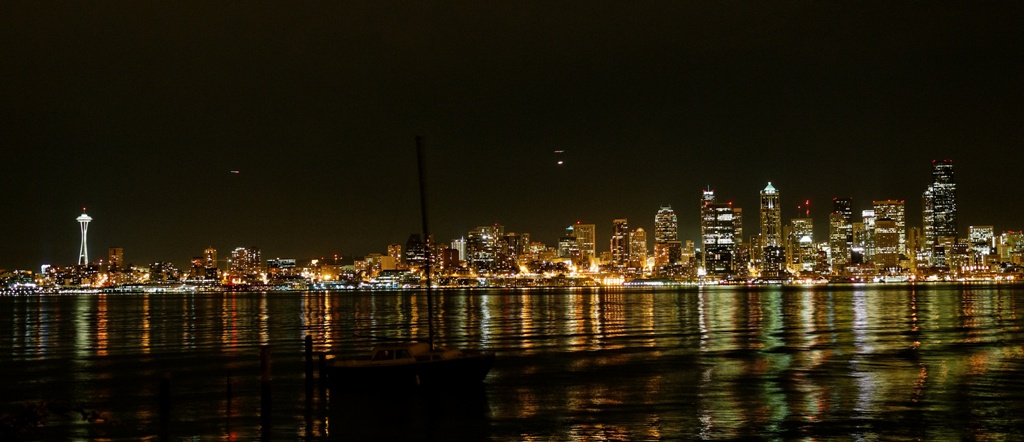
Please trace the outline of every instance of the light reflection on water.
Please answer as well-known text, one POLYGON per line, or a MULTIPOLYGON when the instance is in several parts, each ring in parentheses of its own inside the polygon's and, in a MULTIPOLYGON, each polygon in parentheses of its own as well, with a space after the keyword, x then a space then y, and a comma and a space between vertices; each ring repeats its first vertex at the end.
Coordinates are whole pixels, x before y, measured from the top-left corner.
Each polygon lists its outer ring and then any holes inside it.
POLYGON ((52 418, 35 439, 151 438, 159 434, 157 397, 161 372, 173 374, 171 438, 253 439, 260 436, 259 345, 270 345, 274 358, 272 435, 278 439, 345 437, 374 430, 375 418, 407 437, 441 439, 587 440, 726 439, 756 436, 777 439, 838 437, 916 439, 1011 438, 1024 424, 1024 331, 1018 312, 1024 304, 1024 290, 1014 286, 930 286, 889 288, 711 288, 656 292, 608 290, 440 292, 435 301, 437 341, 451 346, 489 349, 499 357, 483 391, 470 398, 412 397, 353 407, 316 401, 307 413, 303 381, 302 338, 311 334, 317 350, 341 356, 358 354, 372 345, 369 335, 410 338, 427 334, 425 295, 413 292, 307 293, 248 293, 192 295, 104 295, 4 297, 0 300, 0 377, 6 382, 0 411, 11 413, 27 401, 80 404, 113 422, 88 423, 76 419, 52 418))

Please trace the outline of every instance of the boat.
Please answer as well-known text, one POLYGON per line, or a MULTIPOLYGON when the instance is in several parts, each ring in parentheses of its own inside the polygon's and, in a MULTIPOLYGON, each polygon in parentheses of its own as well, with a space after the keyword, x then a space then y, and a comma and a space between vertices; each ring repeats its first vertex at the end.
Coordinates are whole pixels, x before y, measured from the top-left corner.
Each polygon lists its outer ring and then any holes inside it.
MULTIPOLYGON (((430 259, 425 265, 429 336, 426 341, 399 342, 389 341, 374 346, 367 357, 352 359, 333 359, 326 367, 330 387, 336 392, 377 390, 416 387, 451 389, 462 389, 481 386, 495 359, 494 353, 478 351, 441 348, 434 345, 434 322, 430 259)), ((417 136, 416 140, 422 222, 424 238, 430 238, 427 218, 422 146, 421 138, 417 136)))
POLYGON ((448 389, 452 388, 471 387, 481 384, 494 363, 495 353, 477 351, 450 349, 437 347, 433 348, 426 342, 389 342, 374 346, 369 356, 359 359, 335 360, 328 366, 328 376, 332 390, 337 392, 388 389, 399 389, 419 387, 448 389))

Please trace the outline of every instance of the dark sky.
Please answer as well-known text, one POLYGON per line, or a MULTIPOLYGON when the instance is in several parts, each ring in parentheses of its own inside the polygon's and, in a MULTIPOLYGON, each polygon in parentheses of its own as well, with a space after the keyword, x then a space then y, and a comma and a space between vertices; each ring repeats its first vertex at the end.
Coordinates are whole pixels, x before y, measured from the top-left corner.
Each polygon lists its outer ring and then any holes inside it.
POLYGON ((89 232, 90 256, 105 257, 107 246, 122 246, 128 262, 173 261, 181 266, 211 244, 226 253, 242 244, 262 247, 265 257, 351 256, 381 251, 419 229, 414 137, 426 140, 428 191, 433 230, 445 242, 478 225, 498 223, 551 244, 570 222, 596 223, 599 251, 606 250, 613 217, 650 231, 659 205, 670 204, 679 212, 682 238, 697 240, 700 190, 708 186, 746 211, 746 235, 757 234, 757 194, 769 180, 780 190, 787 219, 803 199, 811 199, 817 234, 823 239, 832 196, 853 196, 858 213, 876 199, 906 199, 910 225, 920 224, 920 196, 929 182, 931 160, 944 157, 955 161, 961 225, 994 225, 998 231, 1024 229, 1024 195, 1020 173, 1024 160, 1024 12, 1023 2, 395 2, 345 3, 206 2, 154 4, 150 2, 0 3, 0 189, 3 193, 0 267, 37 269, 40 264, 74 264, 80 235, 75 220, 84 205, 94 219, 89 232))

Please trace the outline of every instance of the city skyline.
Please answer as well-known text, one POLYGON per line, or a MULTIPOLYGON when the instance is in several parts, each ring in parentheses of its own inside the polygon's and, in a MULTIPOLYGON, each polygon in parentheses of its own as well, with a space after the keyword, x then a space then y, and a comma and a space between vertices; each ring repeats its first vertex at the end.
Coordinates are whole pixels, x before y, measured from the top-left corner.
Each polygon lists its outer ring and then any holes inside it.
MULTIPOLYGON (((649 223, 621 218, 610 220, 607 224, 608 235, 601 235, 600 222, 570 224, 567 230, 584 227, 590 243, 580 242, 578 247, 588 244, 591 248, 589 256, 594 257, 608 251, 614 262, 625 265, 633 238, 632 232, 640 232, 651 256, 658 255, 654 247, 663 240, 680 242, 693 241, 701 248, 701 236, 690 238, 682 236, 679 225, 685 223, 686 216, 681 223, 671 204, 660 206, 653 214, 649 223), (671 221, 663 221, 672 225, 674 230, 659 225, 659 219, 670 215, 671 221), (611 241, 608 248, 593 247, 603 239, 611 241), (656 236, 649 239, 644 235, 644 227, 650 224, 646 230, 656 232, 656 236), (616 238, 620 236, 619 243, 622 248, 616 252, 616 238)), ((713 190, 709 188, 702 191, 705 204, 709 201, 728 209, 728 224, 738 226, 741 241, 750 243, 753 248, 782 247, 785 240, 781 235, 783 225, 803 216, 808 212, 794 211, 794 216, 786 216, 781 203, 780 192, 769 181, 766 187, 759 192, 761 202, 759 226, 749 226, 749 235, 743 236, 744 223, 741 215, 737 216, 737 211, 742 212, 742 207, 734 206, 733 201, 723 202, 717 199, 713 190), (760 244, 756 243, 755 237, 767 229, 768 233, 760 244)), ((915 225, 907 225, 906 200, 877 200, 868 201, 860 219, 853 217, 845 222, 868 221, 869 212, 872 225, 876 218, 892 218, 897 222, 898 242, 898 254, 906 254, 906 237, 908 229, 917 228, 921 230, 927 247, 934 247, 935 239, 929 240, 928 227, 924 219, 930 215, 924 212, 919 216, 920 222, 915 225)), ((960 201, 956 196, 956 184, 952 179, 953 162, 949 160, 932 160, 934 183, 926 183, 923 200, 927 202, 938 182, 942 181, 952 189, 946 199, 952 201, 954 225, 959 212, 956 208, 960 201)), ((830 211, 826 213, 824 226, 814 229, 812 237, 816 243, 833 244, 830 226, 834 212, 850 216, 847 212, 858 205, 847 197, 835 197, 830 211), (825 232, 819 233, 822 228, 825 232)), ((361 259, 372 254, 391 254, 391 248, 397 241, 381 242, 379 247, 365 252, 345 255, 327 254, 299 257, 291 255, 273 254, 275 258, 284 257, 303 260, 335 258, 340 257, 345 260, 361 259)), ((548 247, 561 248, 561 238, 538 238, 531 232, 518 230, 499 221, 490 226, 476 227, 485 231, 484 235, 493 236, 485 230, 500 229, 502 235, 507 231, 527 235, 527 239, 534 239, 548 247)), ((79 243, 78 265, 83 264, 82 259, 87 259, 86 238, 86 227, 93 219, 84 207, 81 214, 75 221, 80 224, 81 237, 79 243)), ((943 227, 942 232, 946 233, 955 232, 962 240, 970 237, 972 226, 943 227)), ((214 256, 218 248, 225 250, 241 247, 258 246, 258 241, 254 243, 219 246, 210 246, 203 252, 208 262, 212 247, 214 256)), ((403 254, 423 252, 409 252, 418 248, 408 246, 412 241, 422 246, 421 233, 410 232, 403 254)), ((135 262, 129 259, 128 263, 143 264, 162 262, 189 262, 186 258, 175 259, 164 256, 158 259, 135 262)), ((450 241, 464 241, 467 233, 471 238, 476 230, 471 229, 467 232, 457 233, 451 239, 437 238, 440 244, 446 244, 450 241)), ((40 265, 66 266, 70 264, 57 261, 40 263, 32 267, 13 267, 6 270, 37 270, 40 265)), ((123 252, 125 244, 118 243, 105 246, 96 246, 102 249, 117 248, 120 262, 124 263, 123 252)), ((1006 229, 994 228, 995 233, 1024 230, 1024 220, 1019 227, 1006 229)), ((706 215, 696 214, 691 221, 700 228, 702 222, 701 217, 706 215)), ((101 257, 90 262, 103 262, 106 255, 101 252, 92 254, 101 257)), ((806 200, 793 207, 808 211, 805 207, 810 201, 806 200)), ((229 259, 224 257, 216 266, 226 267, 229 259)), ((992 228, 990 224, 981 223, 977 226, 992 228)), ((777 271, 782 269, 777 267, 771 267, 777 271)), ((760 260, 756 260, 760 270, 760 260)))
POLYGON ((576 221, 597 225, 597 248, 607 246, 610 220, 622 218, 652 234, 656 208, 670 204, 678 215, 681 240, 700 237, 696 196, 710 185, 720 200, 747 209, 746 230, 755 231, 759 190, 769 181, 783 192, 782 217, 789 218, 808 199, 817 240, 827 235, 832 197, 853 197, 855 214, 870 207, 870 201, 906 200, 907 225, 920 225, 922 184, 932 182, 924 162, 949 158, 957 164, 959 234, 971 225, 992 225, 997 231, 1020 229, 1024 214, 1016 165, 1024 161, 1024 88, 1020 80, 1024 67, 1024 6, 1018 2, 957 3, 644 3, 389 4, 348 2, 328 5, 200 4, 177 8, 142 4, 70 5, 57 9, 30 3, 10 4, 0 16, 0 52, 8 68, 0 71, 0 108, 6 157, 0 168, 6 238, 0 246, 0 268, 33 268, 39 263, 73 262, 79 231, 67 228, 78 207, 90 210, 89 247, 123 246, 128 262, 184 261, 209 244, 223 250, 256 243, 268 254, 297 257, 382 253, 382 244, 403 243, 419 226, 414 136, 425 137, 427 186, 435 235, 453 239, 476 227, 499 222, 552 245, 576 221))

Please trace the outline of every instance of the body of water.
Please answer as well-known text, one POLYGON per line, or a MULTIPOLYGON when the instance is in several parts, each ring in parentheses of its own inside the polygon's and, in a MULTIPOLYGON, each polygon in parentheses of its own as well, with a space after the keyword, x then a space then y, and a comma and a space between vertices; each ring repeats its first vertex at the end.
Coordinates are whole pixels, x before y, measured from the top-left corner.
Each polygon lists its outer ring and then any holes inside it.
POLYGON ((304 388, 303 337, 312 336, 316 351, 340 357, 362 354, 373 345, 367 336, 414 337, 427 336, 426 297, 422 292, 135 294, 0 297, 0 436, 50 440, 137 439, 253 440, 262 437, 277 440, 391 439, 452 440, 650 440, 765 438, 947 439, 1018 438, 1024 424, 1024 287, 1000 285, 920 285, 841 287, 710 287, 665 291, 615 290, 488 290, 436 292, 437 343, 451 347, 483 349, 497 353, 497 361, 481 390, 456 394, 386 392, 376 397, 322 396, 318 388, 309 399, 304 388), (269 346, 272 355, 271 410, 261 405, 260 346, 269 346), (161 420, 161 377, 169 375, 168 414, 161 420))

